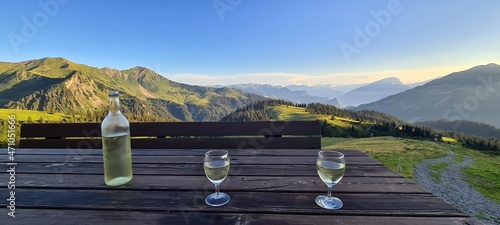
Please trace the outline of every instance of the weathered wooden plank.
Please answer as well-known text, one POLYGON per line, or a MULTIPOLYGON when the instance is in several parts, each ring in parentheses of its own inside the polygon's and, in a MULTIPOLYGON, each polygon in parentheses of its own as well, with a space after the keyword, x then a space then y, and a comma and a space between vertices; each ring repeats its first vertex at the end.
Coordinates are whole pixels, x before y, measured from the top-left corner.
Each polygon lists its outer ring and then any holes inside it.
POLYGON ((329 224, 351 224, 378 225, 382 224, 429 225, 435 225, 466 224, 471 225, 482 224, 473 219, 462 217, 420 217, 417 219, 413 217, 371 216, 346 216, 332 215, 328 216, 318 215, 300 215, 278 214, 222 213, 192 212, 166 212, 122 211, 75 210, 31 209, 20 209, 17 213, 16 218, 6 218, 4 221, 8 224, 39 224, 41 220, 46 225, 74 225, 76 220, 81 224, 104 224, 135 225, 139 224, 150 225, 162 224, 197 225, 202 224, 233 225, 296 225, 329 224))
POLYGON ((320 135, 320 129, 318 121, 246 121, 244 122, 187 122, 183 122, 151 123, 138 123, 134 128, 138 135, 159 135, 170 136, 174 135, 187 136, 205 136, 244 135, 316 135, 320 135))
POLYGON ((48 123, 40 124, 34 123, 25 123, 21 125, 20 137, 47 137, 51 138, 66 137, 101 137, 100 127, 100 123, 48 123))
POLYGON ((132 139, 132 148, 157 148, 161 149, 168 148, 195 149, 225 149, 229 148, 248 149, 287 149, 291 148, 304 149, 319 149, 321 145, 319 137, 290 137, 279 137, 235 138, 206 138, 202 137, 190 138, 167 138, 145 139, 132 139))
MULTIPOLYGON (((294 156, 316 156, 320 149, 274 149, 270 150, 256 149, 225 149, 228 150, 230 155, 247 156, 287 156, 285 155, 294 156)), ((70 154, 81 155, 102 155, 102 149, 45 149, 21 148, 16 150, 16 155, 66 155, 70 154)), ((203 155, 209 150, 205 149, 161 149, 163 150, 155 149, 132 149, 132 153, 135 155, 166 156, 198 155, 203 155)), ((346 157, 355 156, 366 156, 366 154, 358 150, 335 150, 342 152, 346 157)), ((0 149, 0 154, 7 154, 7 149, 0 149)))
MULTIPOLYGON (((19 163, 17 166, 17 174, 49 174, 53 173, 62 174, 103 174, 103 164, 95 163, 19 163)), ((316 166, 312 165, 289 165, 285 168, 281 165, 238 165, 232 167, 231 173, 235 173, 234 170, 237 169, 239 175, 246 176, 260 176, 264 175, 269 176, 317 176, 316 166)), ((137 163, 133 165, 133 172, 137 175, 169 175, 173 176, 182 175, 197 175, 205 173, 201 163, 197 164, 143 164, 137 163)), ((357 165, 348 165, 346 168, 345 177, 401 177, 401 175, 397 174, 385 166, 357 165)), ((0 173, 9 173, 5 170, 0 170, 0 173)))
MULTIPOLYGON (((131 139, 131 148, 140 148, 163 149, 167 148, 182 149, 203 149, 201 148, 216 149, 234 148, 245 149, 281 149, 285 148, 310 149, 319 149, 321 146, 319 137, 266 137, 232 138, 211 138, 198 137, 194 138, 151 138, 131 139)), ((20 141, 20 146, 24 148, 38 148, 42 149, 53 148, 87 148, 102 149, 102 144, 100 139, 87 139, 79 138, 77 139, 25 139, 20 141)))
MULTIPOLYGON (((231 163, 240 164, 253 164, 258 165, 262 164, 279 165, 284 165, 288 164, 293 165, 306 165, 315 164, 317 157, 315 156, 268 156, 264 157, 252 156, 231 156, 230 154, 231 163)), ((77 163, 81 162, 90 163, 102 163, 103 161, 102 156, 92 155, 89 156, 85 155, 16 155, 16 162, 21 163, 42 163, 49 162, 72 163, 77 163)), ((163 163, 167 164, 176 163, 185 163, 190 164, 203 162, 203 156, 196 156, 187 155, 183 156, 133 156, 132 159, 133 163, 163 163)), ((346 157, 346 161, 347 165, 352 164, 362 164, 383 165, 372 158, 365 156, 353 156, 351 157, 346 157)), ((5 163, 9 162, 7 157, 0 159, 0 163, 5 163)))
POLYGON ((9 217, 2 220, 9 224, 39 224, 42 220, 44 225, 73 225, 77 221, 81 224, 104 224, 135 225, 140 224, 149 225, 164 224, 195 225, 204 224, 233 225, 237 224, 242 225, 292 225, 327 224, 351 224, 378 225, 382 224, 431 225, 467 224, 471 225, 482 224, 473 219, 462 217, 420 217, 417 219, 413 217, 371 216, 346 216, 332 215, 328 216, 318 215, 278 214, 222 213, 192 212, 172 212, 118 211, 79 210, 47 209, 19 209, 16 213, 16 218, 9 217))
MULTIPOLYGON (((243 122, 240 121, 236 122, 165 122, 143 123, 130 123, 131 136, 230 136, 253 135, 320 135, 320 124, 316 121, 245 121, 243 122)), ((100 137, 100 123, 60 123, 30 124, 22 124, 21 131, 21 137, 100 137)))
MULTIPOLYGON (((112 210, 133 210, 183 212, 262 213, 299 213, 303 215, 313 214, 332 215, 363 215, 368 216, 372 215, 389 216, 467 216, 446 202, 432 195, 426 194, 393 194, 389 193, 379 194, 361 194, 335 193, 335 196, 343 200, 344 205, 341 211, 324 210, 317 206, 314 200, 318 193, 251 192, 230 192, 231 201, 223 207, 209 207, 204 203, 204 199, 211 190, 205 192, 191 191, 140 191, 118 190, 81 190, 27 189, 17 188, 15 194, 23 198, 16 202, 16 207, 22 209, 22 207, 56 209, 93 209, 112 210)), ((7 203, 1 202, 0 207, 5 208, 7 203)))
MULTIPOLYGON (((223 189, 234 191, 273 191, 296 192, 326 192, 326 186, 317 175, 305 177, 301 176, 294 177, 274 176, 251 176, 231 175, 231 173, 222 184, 223 189)), ((104 175, 85 175, 81 174, 77 176, 73 174, 18 174, 16 178, 16 187, 19 188, 27 187, 32 188, 60 188, 83 189, 101 189, 105 190, 109 189, 104 183, 104 175)), ((348 177, 344 177, 339 184, 335 186, 335 192, 364 193, 429 193, 428 191, 403 178, 348 177)), ((135 175, 132 181, 126 185, 116 188, 127 190, 180 190, 189 191, 194 190, 199 191, 213 189, 213 184, 208 181, 203 172, 196 176, 181 176, 183 175, 171 176, 135 175)), ((0 187, 7 187, 8 178, 6 174, 2 174, 0 182, 0 187)))

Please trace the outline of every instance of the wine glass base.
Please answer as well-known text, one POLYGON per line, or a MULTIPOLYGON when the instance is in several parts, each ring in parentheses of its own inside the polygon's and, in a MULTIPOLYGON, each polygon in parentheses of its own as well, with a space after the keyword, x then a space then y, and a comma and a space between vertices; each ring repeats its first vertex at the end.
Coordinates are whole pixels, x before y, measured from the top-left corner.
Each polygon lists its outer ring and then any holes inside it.
POLYGON ((220 206, 224 205, 228 203, 230 199, 230 197, 229 195, 225 193, 219 192, 218 196, 216 193, 215 193, 208 195, 205 200, 206 204, 210 205, 211 206, 220 206))
POLYGON ((343 202, 338 198, 334 197, 331 197, 320 195, 318 196, 317 196, 315 200, 317 204, 321 207, 326 209, 335 210, 339 209, 343 206, 343 202))

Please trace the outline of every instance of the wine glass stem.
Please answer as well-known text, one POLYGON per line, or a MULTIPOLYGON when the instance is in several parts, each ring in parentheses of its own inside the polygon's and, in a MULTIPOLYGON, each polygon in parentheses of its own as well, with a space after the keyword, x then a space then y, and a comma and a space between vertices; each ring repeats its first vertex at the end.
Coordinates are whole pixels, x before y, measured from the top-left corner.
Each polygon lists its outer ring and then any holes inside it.
POLYGON ((328 198, 331 198, 331 194, 333 187, 334 186, 328 186, 328 190, 327 195, 328 198))
POLYGON ((219 189, 219 185, 221 184, 217 183, 215 185, 215 195, 218 196, 219 196, 220 192, 219 189))

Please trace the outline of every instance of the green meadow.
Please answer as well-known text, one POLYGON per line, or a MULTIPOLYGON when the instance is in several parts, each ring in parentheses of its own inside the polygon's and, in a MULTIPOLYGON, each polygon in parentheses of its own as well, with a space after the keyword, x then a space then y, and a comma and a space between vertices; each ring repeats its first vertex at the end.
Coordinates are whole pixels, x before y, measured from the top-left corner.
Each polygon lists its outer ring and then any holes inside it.
POLYGON ((58 113, 53 113, 37 111, 29 110, 5 109, 0 109, 0 124, 2 125, 0 131, 0 147, 7 147, 7 131, 8 133, 7 124, 10 117, 14 116, 16 124, 16 141, 19 141, 18 136, 19 138, 20 127, 22 122, 30 121, 34 123, 41 121, 45 123, 46 122, 52 122, 71 121, 71 116, 66 114, 58 113))
POLYGON ((42 118, 46 121, 62 121, 65 119, 69 120, 72 116, 60 113, 53 113, 37 111, 29 110, 6 109, 0 109, 0 119, 5 120, 7 120, 8 116, 11 115, 15 115, 16 121, 27 121, 31 118, 32 121, 36 121, 41 119, 42 118))

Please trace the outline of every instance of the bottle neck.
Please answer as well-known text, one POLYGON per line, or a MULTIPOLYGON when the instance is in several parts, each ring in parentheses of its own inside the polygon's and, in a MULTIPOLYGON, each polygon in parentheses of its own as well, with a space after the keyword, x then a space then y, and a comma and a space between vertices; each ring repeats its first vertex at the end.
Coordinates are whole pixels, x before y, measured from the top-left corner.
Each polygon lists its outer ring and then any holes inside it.
POLYGON ((121 113, 120 110, 120 105, 119 98, 117 97, 110 97, 109 102, 109 113, 112 114, 116 114, 121 113))

